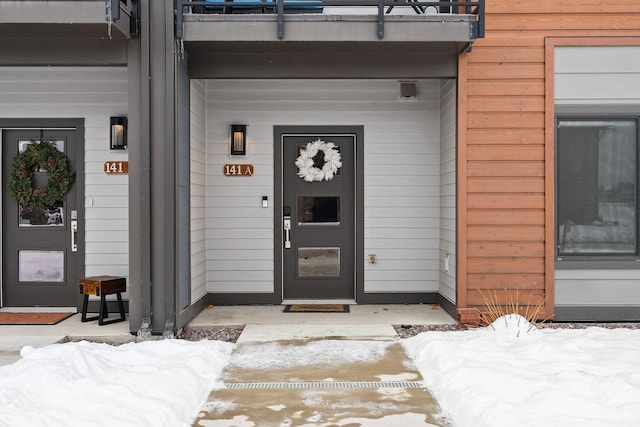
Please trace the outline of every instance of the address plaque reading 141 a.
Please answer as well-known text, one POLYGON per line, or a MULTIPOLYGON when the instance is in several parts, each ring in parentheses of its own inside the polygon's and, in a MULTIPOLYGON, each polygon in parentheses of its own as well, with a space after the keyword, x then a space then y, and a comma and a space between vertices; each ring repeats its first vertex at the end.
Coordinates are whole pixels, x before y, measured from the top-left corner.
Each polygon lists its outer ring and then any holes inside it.
POLYGON ((251 164, 225 164, 223 170, 225 176, 252 176, 254 172, 254 166, 251 164))

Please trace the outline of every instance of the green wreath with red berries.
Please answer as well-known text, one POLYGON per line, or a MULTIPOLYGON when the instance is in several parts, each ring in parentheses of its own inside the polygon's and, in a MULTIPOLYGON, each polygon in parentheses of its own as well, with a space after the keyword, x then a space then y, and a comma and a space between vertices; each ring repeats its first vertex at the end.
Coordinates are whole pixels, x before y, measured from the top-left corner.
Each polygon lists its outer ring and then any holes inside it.
POLYGON ((27 145, 26 149, 15 156, 11 165, 8 188, 13 198, 24 207, 43 208, 50 208, 64 201, 64 198, 75 178, 75 173, 70 171, 68 158, 64 153, 59 151, 51 142, 45 141, 38 143, 34 141, 32 144, 27 145), (43 170, 50 176, 44 186, 35 186, 33 178, 34 171, 43 170))

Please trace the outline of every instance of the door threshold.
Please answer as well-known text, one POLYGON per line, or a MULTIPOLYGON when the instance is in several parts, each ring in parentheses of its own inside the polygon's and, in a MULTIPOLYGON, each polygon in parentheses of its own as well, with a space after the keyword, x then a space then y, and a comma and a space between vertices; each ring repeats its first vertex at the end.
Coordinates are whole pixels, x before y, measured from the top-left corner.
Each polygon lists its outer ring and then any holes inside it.
POLYGON ((77 307, 40 307, 4 307, 0 308, 0 312, 9 313, 42 313, 46 312, 50 313, 54 312, 56 313, 73 312, 77 312, 77 307))
POLYGON ((357 305, 356 300, 342 299, 286 299, 282 301, 281 305, 289 305, 298 304, 315 305, 338 304, 353 305, 357 305))

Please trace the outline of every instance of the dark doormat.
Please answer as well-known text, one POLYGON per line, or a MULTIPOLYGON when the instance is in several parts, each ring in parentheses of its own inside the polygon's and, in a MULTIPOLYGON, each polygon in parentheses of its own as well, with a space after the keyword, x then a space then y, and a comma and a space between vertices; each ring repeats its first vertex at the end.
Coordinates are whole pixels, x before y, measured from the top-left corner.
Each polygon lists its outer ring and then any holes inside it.
POLYGON ((337 304, 294 304, 292 305, 286 305, 283 312, 288 313, 350 313, 349 305, 337 304))
POLYGON ((0 325, 54 325, 77 313, 61 312, 21 312, 17 313, 11 312, 2 312, 0 315, 0 325))

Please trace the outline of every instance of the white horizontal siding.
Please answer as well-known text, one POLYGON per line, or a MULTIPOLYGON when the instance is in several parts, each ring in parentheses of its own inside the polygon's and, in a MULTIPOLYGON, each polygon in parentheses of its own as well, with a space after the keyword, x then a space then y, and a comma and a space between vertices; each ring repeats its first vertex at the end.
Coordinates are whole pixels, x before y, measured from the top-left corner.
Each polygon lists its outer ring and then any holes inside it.
MULTIPOLYGON (((437 221, 439 211, 438 207, 421 208, 405 207, 400 214, 400 218, 411 221, 420 219, 424 219, 433 221, 437 221)), ((396 218, 399 213, 397 207, 378 207, 374 208, 365 209, 367 217, 379 219, 390 218, 396 218)), ((397 221, 386 221, 386 227, 393 228, 397 225, 397 221)), ((419 185, 417 189, 419 190, 419 185)))
POLYGON ((273 133, 258 111, 264 108, 258 105, 272 96, 267 94, 256 92, 252 101, 244 99, 239 106, 235 95, 237 83, 228 81, 229 85, 207 81, 207 88, 207 204, 207 290, 211 292, 273 292, 273 210, 261 208, 261 196, 273 197, 273 133), (230 123, 249 123, 248 136, 249 144, 248 155, 242 158, 232 158, 229 154, 228 136, 230 123), (223 177, 223 164, 237 162, 254 164, 254 177, 223 177))
MULTIPOLYGON (((425 185, 421 187, 422 196, 407 197, 403 196, 373 197, 365 196, 365 205, 373 208, 380 207, 397 206, 411 208, 419 208, 437 206, 438 199, 437 195, 433 197, 433 194, 438 192, 438 187, 425 185)), ((411 188, 411 190, 416 190, 416 188, 411 188)))
POLYGON ((127 161, 127 151, 109 151, 109 116, 127 115, 128 88, 126 68, 118 67, 12 67, 0 69, 0 117, 11 118, 83 118, 85 122, 84 146, 85 154, 85 198, 84 205, 86 221, 81 225, 84 229, 86 247, 84 275, 115 275, 128 277, 129 272, 128 247, 128 176, 109 176, 103 173, 104 161, 127 161))
MULTIPOLYGON (((261 250, 274 249, 268 240, 262 239, 221 238, 215 238, 215 229, 209 229, 207 233, 208 243, 208 248, 212 249, 231 250, 261 250)), ((251 269, 251 263, 247 262, 247 268, 251 269)), ((230 258, 222 257, 223 260, 233 260, 230 258)), ((221 219, 220 222, 224 222, 221 219)))
POLYGON ((190 210, 191 270, 191 303, 195 303, 207 293, 206 286, 207 262, 206 255, 206 134, 205 82, 201 80, 192 80, 190 84, 190 210))
POLYGON ((272 256, 273 248, 268 249, 242 249, 238 250, 234 249, 213 249, 207 250, 207 259, 212 260, 214 264, 218 260, 225 262, 230 260, 235 261, 246 261, 267 260, 272 256))
POLYGON ((212 292, 221 293, 273 293, 273 274, 270 279, 266 278, 258 281, 252 280, 246 281, 242 275, 238 274, 233 276, 233 280, 224 280, 216 277, 214 284, 215 288, 212 292))
POLYGON ((365 263, 365 292, 438 292, 438 278, 440 194, 439 102, 440 90, 438 81, 419 81, 419 100, 410 102, 398 100, 398 82, 394 80, 208 80, 207 85, 207 201, 207 291, 212 292, 273 292, 273 125, 365 125, 365 254, 377 254, 377 264, 365 263), (228 130, 231 123, 248 123, 248 156, 234 159, 228 155, 228 130), (249 163, 255 166, 255 176, 232 178, 223 176, 222 169, 225 163, 249 163), (261 196, 269 196, 269 209, 261 208, 261 196))
POLYGON ((560 306, 617 306, 640 306, 640 270, 600 270, 587 269, 583 270, 555 270, 555 304, 560 306))
POLYGON ((555 47, 555 104, 640 104, 640 46, 592 47, 555 47))
POLYGON ((439 293, 453 303, 456 303, 456 208, 455 204, 456 190, 456 89, 455 80, 442 81, 440 99, 440 184, 439 188, 440 204, 439 281, 439 293))

